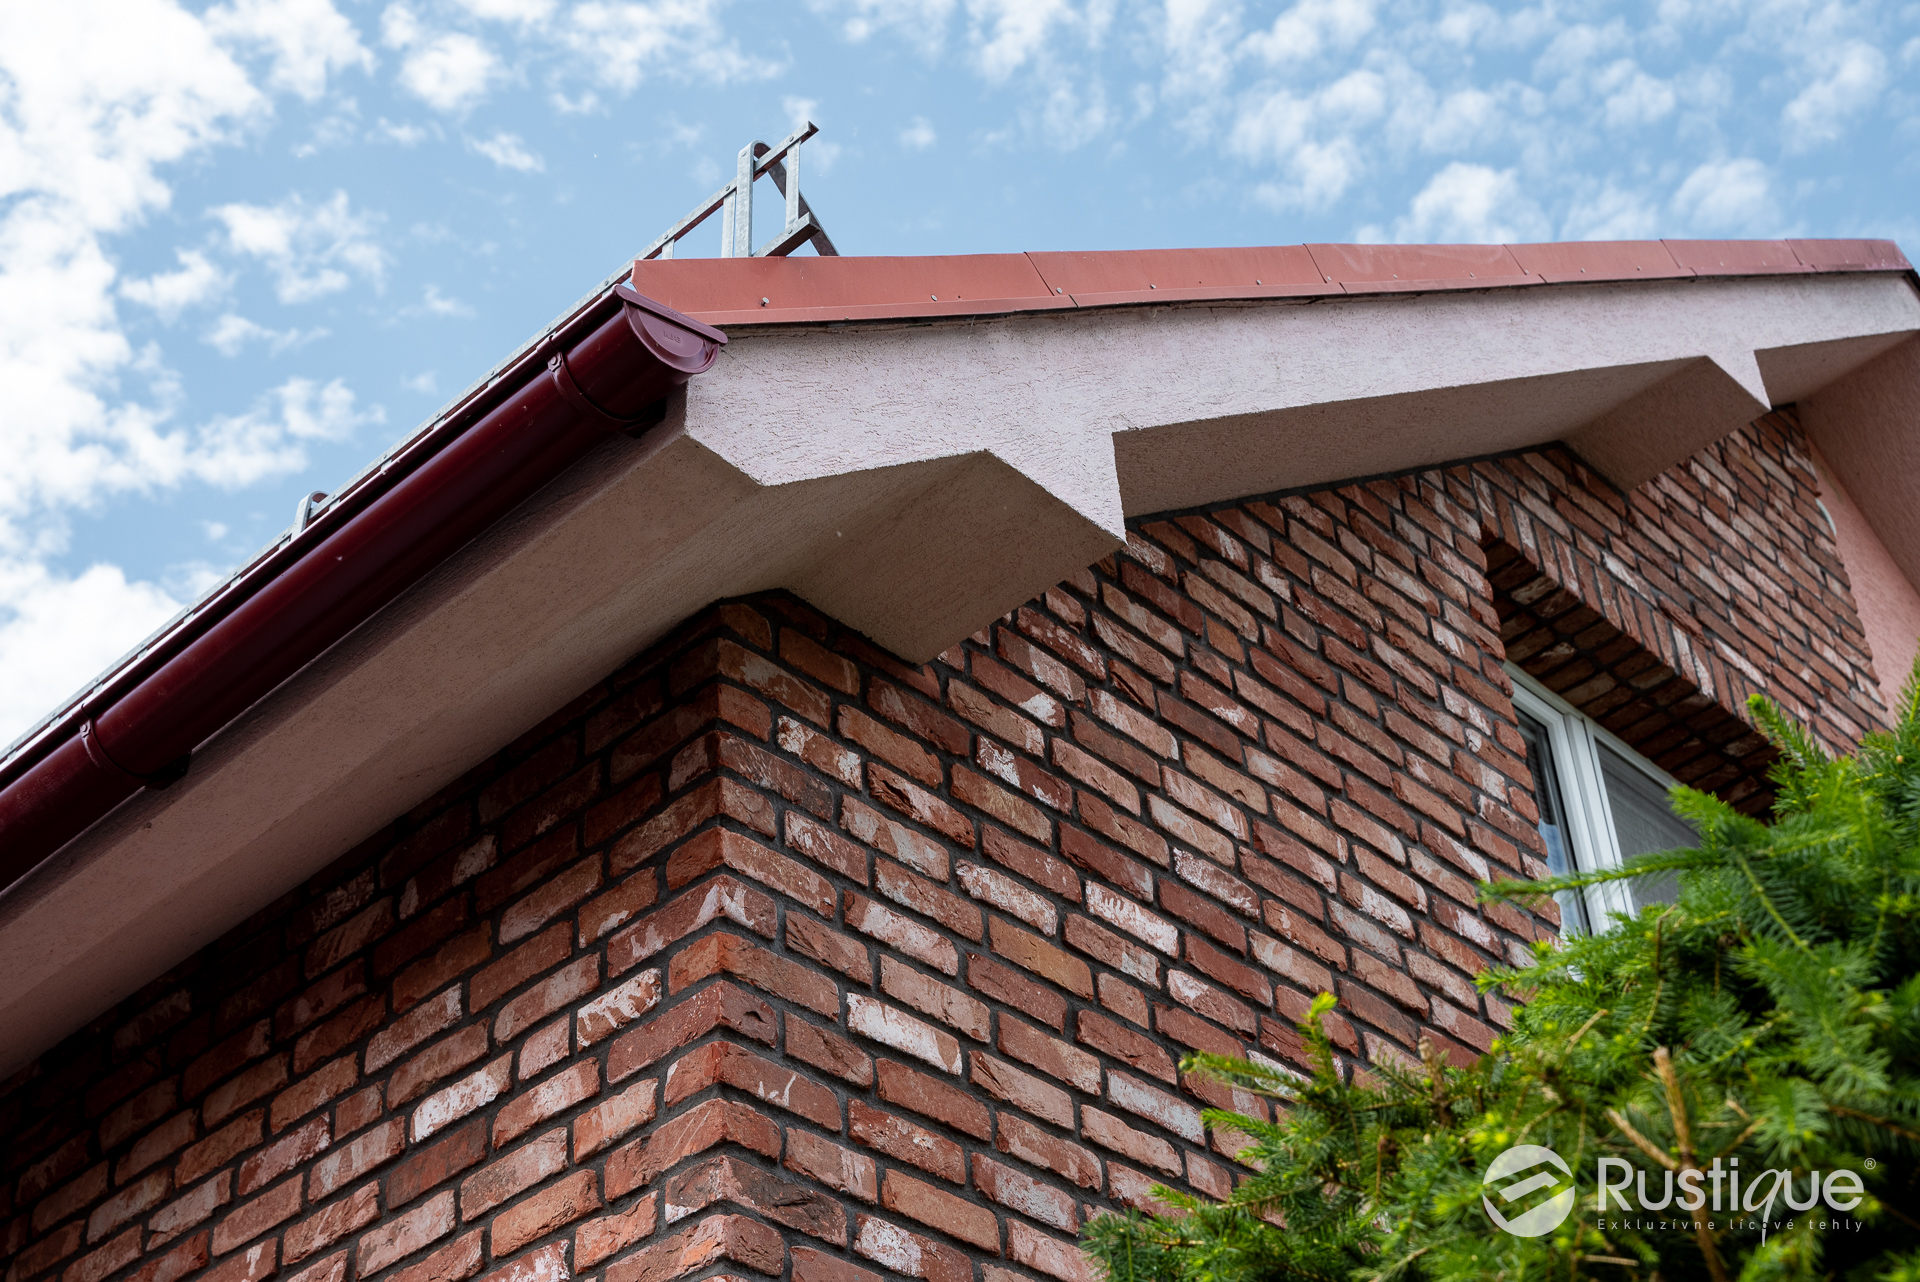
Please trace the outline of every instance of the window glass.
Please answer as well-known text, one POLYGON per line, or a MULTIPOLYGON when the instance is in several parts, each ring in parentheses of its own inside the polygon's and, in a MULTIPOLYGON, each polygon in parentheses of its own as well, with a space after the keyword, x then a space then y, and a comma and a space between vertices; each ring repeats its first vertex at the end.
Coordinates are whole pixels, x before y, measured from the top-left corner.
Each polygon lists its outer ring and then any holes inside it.
MULTIPOLYGON (((1519 714, 1520 729, 1527 751, 1527 763, 1535 782, 1535 797, 1540 814, 1539 831, 1547 849, 1549 872, 1556 877, 1570 874, 1576 867, 1567 829, 1564 797, 1554 765, 1550 738, 1546 727, 1523 712, 1519 714)), ((1555 896, 1561 910, 1563 930, 1570 933, 1589 933, 1590 929, 1583 898, 1578 891, 1563 891, 1555 896)))
MULTIPOLYGON (((1620 858, 1623 862, 1639 854, 1694 847, 1698 842, 1697 833, 1670 809, 1666 790, 1604 743, 1596 743, 1620 858)), ((1635 879, 1630 885, 1636 909, 1647 904, 1675 902, 1678 893, 1677 876, 1671 872, 1635 879)))

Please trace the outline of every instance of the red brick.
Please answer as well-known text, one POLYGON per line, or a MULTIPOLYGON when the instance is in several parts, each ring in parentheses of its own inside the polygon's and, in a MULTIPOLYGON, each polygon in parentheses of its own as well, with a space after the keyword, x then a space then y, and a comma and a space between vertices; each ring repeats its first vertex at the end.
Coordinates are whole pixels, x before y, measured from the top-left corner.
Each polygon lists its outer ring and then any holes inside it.
MULTIPOLYGON (((1072 1121, 1072 1099, 1067 1092, 996 1058, 977 1052, 971 1056, 971 1081, 994 1098, 1061 1126, 1070 1126, 1072 1121)), ((1000 1114, 1004 1125, 1008 1114, 1000 1114)))
MULTIPOLYGON (((947 939, 921 924, 900 916, 884 906, 854 894, 848 894, 844 919, 847 925, 949 975, 958 974, 958 952, 947 939)), ((894 886, 898 893, 908 893, 915 888, 903 884, 894 886)))
POLYGON ((490 1232, 490 1250, 496 1258, 512 1254, 528 1243, 548 1235, 601 1207, 597 1174, 591 1170, 579 1170, 549 1185, 494 1218, 490 1232))
POLYGON ((978 1099, 968 1092, 893 1062, 882 1060, 877 1065, 879 1099, 933 1118, 984 1141, 992 1135, 989 1111, 978 1099))
POLYGON ((1132 1067, 1172 1084, 1178 1083, 1173 1059, 1152 1039, 1131 1031, 1095 1012, 1083 1010, 1077 1014, 1077 1039, 1080 1043, 1118 1059, 1132 1067))
POLYGON ((591 1220, 576 1229, 574 1240, 574 1261, 577 1268, 589 1268, 651 1235, 656 1227, 658 1194, 649 1194, 637 1200, 627 1212, 591 1220))
POLYGON ((737 736, 720 731, 695 740, 675 756, 667 784, 668 791, 677 791, 704 773, 719 769, 731 771, 762 792, 776 794, 824 818, 831 814, 833 792, 815 776, 737 736))
POLYGON ((882 1282, 880 1275, 857 1267, 837 1258, 808 1248, 795 1246, 791 1251, 793 1282, 882 1282))
POLYGON ((583 1112, 573 1123, 573 1158, 579 1162, 653 1119, 657 1110, 658 1082, 649 1078, 583 1112))
MULTIPOLYGON (((584 1047, 595 1044, 652 1011, 660 1003, 662 986, 659 969, 650 969, 602 993, 579 1007, 576 1013, 579 1043, 584 1047)), ((566 1026, 564 1019, 560 1024, 563 1034, 566 1026)), ((522 1077, 529 1075, 523 1064, 522 1077)))
POLYGON ((678 1058, 669 1070, 663 1092, 663 1103, 669 1107, 716 1084, 726 1084, 833 1131, 841 1129, 838 1099, 831 1090, 773 1063, 747 1049, 726 1041, 706 1044, 678 1058))
MULTIPOLYGON (((207 1262, 209 1235, 201 1231, 167 1253, 151 1258, 147 1264, 129 1276, 128 1282, 173 1282, 205 1266, 207 1262)), ((36 1270, 24 1255, 17 1257, 22 1277, 36 1270)), ((151 1257, 156 1247, 150 1247, 148 1252, 151 1257)))
POLYGON ((1166 838, 1152 827, 1126 815, 1115 812, 1103 799, 1092 793, 1082 791, 1077 794, 1077 806, 1080 818, 1088 827, 1164 868, 1170 864, 1170 848, 1166 838))
POLYGON ((679 847, 666 866, 667 887, 677 889, 704 873, 723 866, 759 882, 779 894, 795 900, 824 917, 832 918, 836 900, 832 884, 794 861, 740 835, 727 830, 708 829, 679 847))
POLYGON ((1087 1093, 1099 1094, 1100 1066, 1094 1056, 1003 1014, 999 1021, 999 1050, 1087 1093))
POLYGON ((593 991, 598 986, 600 957, 596 954, 588 954, 542 980, 504 1006, 494 1022, 494 1036, 497 1043, 504 1044, 513 1040, 522 1032, 563 1006, 593 991))
POLYGON ((781 1128, 749 1106, 727 1099, 710 1099, 656 1126, 649 1135, 614 1152, 608 1157, 604 1171, 606 1197, 615 1199, 645 1184, 687 1157, 724 1142, 736 1142, 771 1159, 780 1154, 781 1128))
POLYGON ((442 990, 434 999, 415 1006, 372 1036, 367 1043, 364 1060, 367 1073, 376 1073, 406 1052, 460 1021, 465 1013, 458 985, 442 990))
POLYGON ((1077 1232, 1079 1227, 1073 1198, 1062 1190, 1041 1182, 1026 1174, 977 1153, 971 1157, 975 1185, 986 1198, 1018 1213, 1068 1232, 1077 1232))
POLYGON ((784 1244, 777 1230, 743 1216, 718 1214, 702 1220, 691 1227, 623 1259, 608 1267, 605 1273, 606 1282, 665 1282, 728 1259, 764 1274, 774 1275, 782 1272, 786 1256, 784 1244))
POLYGON ((429 1047, 395 1069, 388 1081, 387 1100, 389 1108, 396 1108, 422 1094, 435 1082, 486 1056, 490 1043, 486 1024, 468 1026, 429 1047))
MULTIPOLYGON (((975 807, 995 819, 1041 842, 1051 842, 1052 821, 1042 810, 971 770, 957 765, 952 768, 952 792, 956 800, 975 807)), ((1019 777, 1018 762, 1006 756, 1005 767, 1019 777)), ((1057 804, 1063 809, 1067 803, 1063 791, 1057 804)), ((972 843, 970 832, 963 844, 970 847, 972 843)), ((990 742, 982 739, 983 748, 990 742)))
POLYGON ((431 1147, 417 1151, 394 1169, 387 1182, 387 1204, 390 1209, 401 1206, 463 1171, 483 1161, 488 1153, 487 1123, 478 1119, 431 1147))
POLYGON ((1053 1136, 1015 1115, 1003 1113, 999 1119, 996 1146, 1000 1151, 1028 1163, 1054 1172, 1082 1188, 1098 1190, 1101 1179, 1101 1166, 1097 1157, 1082 1146, 1053 1136))
POLYGON ((875 889, 881 894, 906 907, 930 917, 969 939, 979 943, 982 937, 982 914, 978 907, 887 860, 877 860, 875 868, 875 889))
POLYGON ((460 1186, 459 1198, 461 1219, 471 1220, 565 1168, 567 1164, 567 1132, 556 1128, 466 1178, 460 1186))
MULTIPOLYGON (((191 1191, 174 1199, 146 1220, 152 1235, 148 1244, 151 1249, 172 1240, 184 1231, 204 1222, 231 1201, 232 1172, 224 1171, 204 1181, 191 1191)), ((75 1229, 77 1243, 78 1225, 75 1229)))
POLYGON ((1000 1235, 998 1221, 991 1211, 920 1181, 891 1170, 886 1173, 882 1186, 882 1204, 888 1209, 928 1224, 996 1255, 1000 1254, 1000 1235))
MULTIPOLYGON (((707 936, 676 953, 668 970, 668 989, 676 993, 696 982, 722 972, 733 975, 758 988, 786 998, 833 1019, 839 1013, 838 987, 813 969, 782 958, 739 937, 722 932, 707 936)), ((806 919, 789 918, 789 935, 794 921, 806 919)))
POLYGON ((921 1012, 957 1028, 977 1040, 987 1040, 990 1013, 984 1004, 952 987, 938 982, 883 954, 880 960, 881 988, 886 994, 921 1012))
POLYGON ((497 1057, 476 1071, 429 1096, 414 1110, 410 1128, 410 1137, 416 1144, 465 1116, 489 1104, 505 1092, 511 1081, 512 1056, 508 1054, 497 1057))
MULTIPOLYGON (((971 822, 945 802, 893 771, 876 763, 869 763, 867 769, 869 792, 878 801, 893 808, 908 818, 941 834, 967 850, 974 845, 974 830, 971 822)), ((955 771, 955 795, 959 796, 959 772, 955 771)))
POLYGON ((1069 913, 1063 931, 1063 937, 1069 946, 1086 953, 1132 977, 1155 987, 1160 984, 1160 966, 1157 956, 1147 949, 1117 936, 1086 917, 1069 913))
MULTIPOLYGON (((877 1168, 871 1159, 799 1129, 788 1131, 784 1166, 800 1175, 870 1203, 877 1199, 877 1168)), ((851 1109, 858 1101, 850 1101, 851 1109)))
POLYGON ((729 983, 719 981, 669 1009, 663 1015, 622 1035, 611 1045, 606 1064, 607 1082, 618 1082, 721 1025, 771 1046, 777 1036, 773 1008, 729 983))
POLYGON ((967 957, 967 981, 972 987, 986 996, 1020 1011, 1059 1031, 1063 1029, 1067 1003, 1061 995, 1027 979, 1012 968, 977 953, 968 952, 967 957))
POLYGON ((364 997, 301 1037, 295 1044, 292 1067, 295 1074, 303 1074, 315 1065, 333 1056, 346 1047, 360 1041, 386 1021, 387 1016, 385 996, 377 994, 364 997))
MULTIPOLYGON (((863 886, 868 885, 868 855, 859 846, 840 837, 825 827, 790 809, 786 817, 786 844, 811 859, 845 876, 863 886)), ((855 804, 850 796, 843 801, 843 824, 846 820, 848 808, 855 804)), ((856 768, 849 786, 858 786, 858 772, 856 768)), ((937 843, 921 838, 931 848, 938 851, 937 843)), ((877 819, 877 812, 867 811, 877 819)))
POLYGON ((492 1131, 493 1146, 502 1147, 558 1113, 569 1110, 597 1093, 599 1088, 599 1063, 589 1060, 576 1063, 565 1071, 516 1096, 495 1114, 492 1131))
MULTIPOLYGON (((938 881, 946 881, 950 868, 950 858, 946 847, 938 840, 885 816, 850 795, 842 800, 841 825, 859 841, 938 881)), ((865 852, 859 862, 860 884, 867 885, 865 852)))
POLYGON ((343 1200, 335 1202, 285 1232, 282 1248, 284 1264, 292 1264, 323 1250, 379 1218, 378 1183, 368 1183, 343 1200))
POLYGON ((308 1201, 316 1203, 323 1201, 352 1181, 394 1159, 403 1151, 405 1125, 400 1119, 393 1119, 336 1148, 309 1168, 307 1187, 308 1201))
POLYGON ((786 925, 786 942, 788 949, 842 973, 862 984, 871 985, 873 976, 873 964, 866 947, 854 939, 806 917, 796 915, 788 917, 786 925))
POLYGON ((788 1013, 784 1018, 786 1031, 786 1054, 858 1085, 870 1085, 873 1079, 872 1061, 867 1054, 837 1034, 815 1026, 788 1013))
POLYGON ((302 1207, 301 1180, 295 1177, 248 1202, 234 1207, 213 1230, 212 1252, 218 1256, 245 1244, 296 1215, 302 1207))
POLYGON ((67 1268, 61 1276, 61 1282, 98 1282, 138 1259, 141 1253, 141 1230, 136 1226, 119 1235, 100 1248, 83 1257, 67 1268))
POLYGON ((278 1089, 287 1081, 288 1057, 281 1054, 263 1062, 254 1064, 209 1092, 202 1106, 203 1122, 210 1128, 219 1125, 241 1108, 278 1089))
POLYGON ((1100 1110, 1088 1107, 1081 1110, 1081 1133, 1091 1142, 1177 1178, 1182 1171, 1178 1152, 1169 1141, 1135 1129, 1119 1119, 1100 1110))
MULTIPOLYGON (((970 660, 971 672, 974 682, 1048 726, 1058 730, 1066 724, 1066 713, 1058 701, 1015 671, 978 652, 972 652, 970 660)), ((960 746, 947 749, 957 754, 965 751, 964 740, 960 746)))
POLYGON ((473 1230, 418 1263, 391 1274, 391 1282, 462 1282, 479 1271, 483 1262, 484 1230, 473 1230))
POLYGON ((277 1272, 278 1240, 268 1240, 254 1246, 200 1275, 201 1282, 262 1282, 277 1272))
POLYGON ((904 1161, 954 1183, 964 1184, 966 1177, 965 1155, 959 1145, 895 1115, 872 1108, 857 1100, 849 1101, 848 1135, 857 1142, 896 1160, 904 1161))
POLYGON ((403 1215, 389 1217, 359 1240, 355 1261, 357 1276, 368 1276, 447 1236, 455 1227, 455 1200, 452 1191, 447 1191, 403 1215))
POLYGON ((567 1282, 569 1275, 565 1259, 570 1243, 556 1242, 526 1254, 486 1275, 482 1282, 567 1282))
POLYGON ((891 730, 854 708, 842 706, 838 712, 837 728, 839 735, 928 787, 939 787, 943 776, 942 767, 936 757, 911 739, 891 730))
POLYGON ((1099 1282, 1099 1273, 1074 1242, 1056 1239, 1043 1234, 1016 1220, 1009 1220, 1007 1253, 1015 1262, 1064 1282, 1099 1282))
POLYGON ((331 1131, 329 1118, 322 1116, 313 1119, 255 1153, 240 1165, 235 1192, 243 1198, 273 1182, 296 1166, 304 1163, 325 1150, 331 1142, 331 1131))
POLYGON ((553 926, 474 975, 469 985, 469 1009, 475 1012, 487 1009, 496 1001, 534 977, 565 961, 572 952, 571 931, 564 922, 553 926))
POLYGON ((723 916, 771 940, 777 928, 777 910, 772 898, 730 876, 720 876, 682 893, 657 912, 616 933, 609 941, 607 949, 609 977, 618 975, 708 923, 723 916))
POLYGON ((610 851, 609 865, 612 875, 624 875, 660 851, 684 838, 705 822, 724 815, 771 838, 777 835, 773 802, 754 789, 723 776, 672 802, 666 809, 619 840, 610 851))
POLYGON ((1091 972, 1085 963, 1046 941, 994 918, 990 922, 991 948, 999 955, 1085 999, 1091 999, 1094 994, 1091 972))
POLYGON ((670 1178, 662 1195, 669 1219, 680 1219, 722 1202, 729 1202, 770 1220, 840 1246, 846 1245, 847 1213, 838 1201, 814 1189, 799 1185, 730 1156, 716 1156, 670 1178))
POLYGON ((395 1013, 405 1011, 426 997, 442 990, 444 986, 462 974, 487 961, 492 955, 491 922, 484 922, 443 945, 430 956, 406 968, 396 976, 392 988, 395 1013))
POLYGON ((974 1267, 968 1256, 955 1248, 934 1241, 877 1218, 863 1215, 856 1217, 854 1249, 856 1254, 881 1264, 891 1272, 932 1282, 971 1282, 974 1267))

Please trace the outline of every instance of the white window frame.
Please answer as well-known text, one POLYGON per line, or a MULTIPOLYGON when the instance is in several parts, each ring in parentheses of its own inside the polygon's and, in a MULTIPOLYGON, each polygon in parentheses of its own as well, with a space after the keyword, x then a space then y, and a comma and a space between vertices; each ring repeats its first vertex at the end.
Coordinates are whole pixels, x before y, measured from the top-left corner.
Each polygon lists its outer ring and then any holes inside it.
MULTIPOLYGON (((1597 748, 1603 744, 1666 791, 1678 782, 1611 733, 1510 662, 1504 665, 1513 683, 1515 707, 1546 728, 1559 782, 1570 856, 1577 871, 1598 871, 1623 865, 1597 748)), ((1584 888, 1583 895, 1588 918, 1596 930, 1604 930, 1614 914, 1632 915, 1634 911, 1627 881, 1616 881, 1584 888)))

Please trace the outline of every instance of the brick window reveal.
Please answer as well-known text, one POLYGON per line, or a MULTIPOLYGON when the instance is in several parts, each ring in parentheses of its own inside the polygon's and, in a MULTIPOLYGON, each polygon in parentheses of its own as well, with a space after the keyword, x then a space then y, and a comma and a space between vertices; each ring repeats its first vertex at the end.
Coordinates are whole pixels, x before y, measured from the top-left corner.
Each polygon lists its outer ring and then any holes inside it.
POLYGON ((1628 496, 1556 450, 1138 522, 1128 546, 922 666, 903 664, 781 594, 716 606, 407 816, 18 1074, 0 1093, 0 1202, 8 1280, 394 1282, 650 1282, 720 1272, 817 1282, 1085 1280, 1073 1236, 1100 1207, 1147 1204, 1154 1180, 1219 1195, 1233 1178, 1231 1137, 1206 1133, 1200 1106, 1264 1107, 1177 1073, 1192 1047, 1302 1062, 1293 1022, 1316 990, 1340 995, 1333 1035, 1353 1061, 1412 1055, 1422 1035, 1456 1058, 1486 1048, 1509 1012, 1470 977, 1551 932, 1552 920, 1475 902, 1473 880, 1540 874, 1533 804, 1502 661, 1512 656, 1675 772, 1753 802, 1756 750, 1736 710, 1746 688, 1766 688, 1840 738, 1879 717, 1871 670, 1791 416, 1774 415, 1628 496))

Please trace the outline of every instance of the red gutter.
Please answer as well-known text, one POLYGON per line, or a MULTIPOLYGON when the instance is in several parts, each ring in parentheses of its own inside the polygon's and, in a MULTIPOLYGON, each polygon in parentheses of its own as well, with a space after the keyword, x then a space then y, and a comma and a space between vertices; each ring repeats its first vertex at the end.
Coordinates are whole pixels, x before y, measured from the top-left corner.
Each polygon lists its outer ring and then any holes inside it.
POLYGON ((447 418, 471 420, 438 439, 427 456, 353 491, 347 514, 293 537, 305 549, 250 584, 214 620, 167 637, 163 654, 142 656, 145 676, 113 697, 91 699, 65 719, 65 737, 43 736, 31 765, 15 771, 0 792, 0 887, 9 886, 142 787, 164 787, 182 774, 194 749, 615 432, 636 432, 660 420, 656 407, 674 387, 712 366, 725 335, 620 285, 601 293, 526 350, 494 381, 453 409, 447 418))

